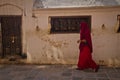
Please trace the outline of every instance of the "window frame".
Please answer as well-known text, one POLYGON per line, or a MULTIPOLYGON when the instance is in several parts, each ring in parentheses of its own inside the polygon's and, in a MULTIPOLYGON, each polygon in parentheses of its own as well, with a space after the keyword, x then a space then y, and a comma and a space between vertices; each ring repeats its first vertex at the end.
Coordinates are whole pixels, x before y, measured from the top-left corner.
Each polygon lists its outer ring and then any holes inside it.
POLYGON ((49 21, 50 19, 49 23, 51 27, 50 32, 51 34, 55 34, 58 33, 56 34, 61 33, 79 33, 80 29, 80 22, 84 19, 88 24, 91 31, 91 16, 90 15, 86 15, 84 16, 49 16, 49 21), (55 25, 59 24, 61 25, 58 25, 58 27, 55 25), (66 25, 68 26, 65 26, 66 25))

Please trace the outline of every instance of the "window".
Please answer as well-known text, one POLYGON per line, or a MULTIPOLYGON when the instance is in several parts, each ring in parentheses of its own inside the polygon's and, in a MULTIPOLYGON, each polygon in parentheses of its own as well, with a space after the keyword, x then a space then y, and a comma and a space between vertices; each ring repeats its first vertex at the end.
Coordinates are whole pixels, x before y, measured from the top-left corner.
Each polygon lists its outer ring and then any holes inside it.
POLYGON ((120 33, 120 15, 117 16, 118 24, 117 33, 120 33))
POLYGON ((91 26, 91 16, 54 16, 56 17, 53 16, 51 17, 50 18, 51 29, 50 32, 53 33, 79 33, 80 29, 80 25, 79 25, 82 19, 83 20, 84 19, 89 25, 90 28, 91 26))

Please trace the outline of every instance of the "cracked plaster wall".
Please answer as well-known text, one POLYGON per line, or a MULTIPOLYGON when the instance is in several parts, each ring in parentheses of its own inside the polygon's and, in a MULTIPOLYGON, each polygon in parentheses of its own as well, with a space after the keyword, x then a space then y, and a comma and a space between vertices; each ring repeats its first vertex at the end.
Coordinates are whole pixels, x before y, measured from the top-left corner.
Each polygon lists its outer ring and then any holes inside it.
MULTIPOLYGON (((62 34, 54 35, 49 34, 46 30, 42 30, 41 27, 39 31, 28 31, 27 33, 29 38, 28 39, 28 51, 30 51, 31 52, 29 56, 28 57, 28 61, 33 63, 48 64, 68 64, 70 62, 72 64, 76 63, 74 59, 74 57, 77 55, 73 55, 76 53, 79 53, 77 52, 73 52, 75 50, 73 48, 72 46, 76 44, 77 46, 76 40, 75 42, 71 41, 74 40, 70 37, 73 35, 70 34, 66 35, 62 34), (74 54, 69 54, 70 53, 71 53, 72 51, 73 53, 74 54), (72 50, 69 50, 70 49, 72 50), (69 59, 70 58, 72 59, 69 59)), ((75 33, 75 36, 73 36, 79 39, 75 33)), ((78 47, 79 46, 75 47, 74 48, 76 48, 77 50, 78 47)))
MULTIPOLYGON (((92 54, 93 55, 93 59, 98 63, 102 65, 109 65, 110 60, 117 59, 118 61, 120 54, 119 55, 120 49, 120 45, 119 38, 120 40, 120 35, 119 33, 115 33, 114 30, 115 25, 117 22, 116 16, 120 13, 120 8, 118 7, 115 8, 99 8, 93 9, 95 8, 89 9, 74 9, 64 9, 60 10, 55 9, 37 10, 34 12, 37 18, 38 22, 38 23, 33 24, 39 26, 40 31, 37 32, 33 31, 37 34, 35 34, 35 39, 31 38, 30 41, 31 44, 32 40, 36 42, 36 44, 41 45, 38 50, 44 48, 44 52, 35 53, 38 54, 43 54, 48 57, 46 59, 46 57, 44 58, 46 62, 55 63, 70 64, 76 64, 78 59, 79 51, 78 46, 80 45, 76 43, 79 38, 79 33, 77 34, 48 34, 49 30, 48 31, 46 35, 42 37, 39 36, 42 35, 41 30, 46 30, 42 32, 44 32, 48 29, 49 29, 49 16, 66 16, 91 15, 91 22, 92 31, 91 35, 92 35, 93 46, 94 50, 92 54), (60 56, 60 60, 59 58, 59 54, 61 54, 60 56), (56 46, 55 45, 55 44, 60 44, 56 46), (37 39, 39 41, 37 42, 37 39), (38 44, 38 43, 39 42, 41 43, 38 44), (48 47, 45 47, 46 46, 48 47), (43 48, 40 48, 41 47, 43 48), (52 55, 54 56, 51 56, 52 55)), ((30 48, 29 48, 29 49, 33 50, 30 48)), ((37 59, 38 55, 36 58, 37 59)), ((41 59, 43 59, 42 57, 41 59)))

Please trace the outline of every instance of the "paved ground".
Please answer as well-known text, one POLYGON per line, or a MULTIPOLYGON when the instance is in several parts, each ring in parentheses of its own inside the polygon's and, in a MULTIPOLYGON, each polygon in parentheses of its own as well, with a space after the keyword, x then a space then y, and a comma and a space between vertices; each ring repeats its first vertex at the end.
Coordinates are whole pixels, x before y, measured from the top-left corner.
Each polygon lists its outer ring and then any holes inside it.
POLYGON ((120 80, 120 68, 110 68, 102 66, 100 68, 99 72, 96 73, 91 71, 92 70, 87 70, 81 71, 75 70, 76 66, 77 65, 0 65, 0 80, 120 80))

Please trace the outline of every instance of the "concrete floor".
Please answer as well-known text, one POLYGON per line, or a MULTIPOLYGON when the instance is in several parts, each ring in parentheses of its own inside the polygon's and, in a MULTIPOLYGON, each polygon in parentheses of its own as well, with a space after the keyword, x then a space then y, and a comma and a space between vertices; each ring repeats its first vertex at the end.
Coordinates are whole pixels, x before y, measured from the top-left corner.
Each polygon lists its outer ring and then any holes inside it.
POLYGON ((86 70, 82 71, 76 70, 76 65, 6 65, 0 64, 0 80, 120 80, 120 68, 109 68, 111 67, 100 66, 100 68, 98 72, 93 72, 93 71, 89 69, 90 70, 86 70))

